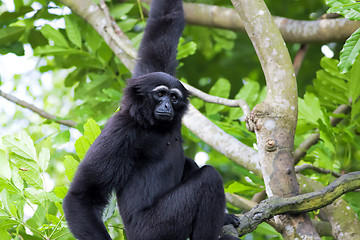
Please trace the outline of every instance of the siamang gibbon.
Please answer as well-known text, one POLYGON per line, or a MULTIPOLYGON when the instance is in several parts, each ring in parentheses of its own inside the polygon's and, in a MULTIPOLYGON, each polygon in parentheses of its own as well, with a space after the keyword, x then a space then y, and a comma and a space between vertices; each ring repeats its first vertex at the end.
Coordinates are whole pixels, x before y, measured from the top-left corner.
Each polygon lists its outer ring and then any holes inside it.
POLYGON ((238 224, 236 217, 224 213, 225 205, 224 191, 221 177, 213 167, 207 165, 199 168, 193 160, 184 156, 181 133, 181 119, 187 109, 189 93, 175 76, 177 45, 185 24, 181 0, 153 0, 143 39, 140 45, 138 59, 132 78, 128 80, 121 105, 120 110, 110 118, 100 135, 91 146, 78 168, 63 204, 64 213, 71 232, 79 240, 102 240, 111 239, 102 220, 102 212, 108 202, 112 192, 116 193, 119 208, 128 240, 184 240, 188 238, 192 240, 238 239, 229 235, 220 237, 220 232, 224 223, 238 224))

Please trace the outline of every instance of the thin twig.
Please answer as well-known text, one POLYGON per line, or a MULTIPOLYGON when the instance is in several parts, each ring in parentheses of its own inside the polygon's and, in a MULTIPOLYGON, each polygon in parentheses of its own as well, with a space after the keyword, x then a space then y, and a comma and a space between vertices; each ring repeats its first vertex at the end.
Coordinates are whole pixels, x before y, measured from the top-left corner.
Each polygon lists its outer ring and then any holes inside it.
POLYGON ((315 171, 319 173, 327 174, 331 174, 335 177, 339 177, 342 176, 338 173, 328 169, 320 168, 313 166, 315 165, 309 164, 303 164, 301 165, 297 166, 296 165, 295 170, 297 173, 307 169, 310 169, 315 171))
POLYGON ((31 104, 19 99, 16 97, 10 94, 4 92, 0 90, 0 96, 24 108, 26 108, 36 113, 42 117, 55 122, 71 127, 76 127, 77 123, 75 121, 69 120, 62 120, 58 117, 47 112, 31 104))
POLYGON ((184 83, 182 83, 192 95, 201 99, 205 101, 205 102, 219 104, 232 107, 239 107, 243 110, 245 117, 249 116, 250 112, 250 108, 248 104, 242 99, 238 99, 234 100, 223 98, 216 96, 210 95, 188 84, 184 83))
POLYGON ((298 76, 298 74, 304 60, 309 47, 309 45, 307 44, 302 44, 295 57, 293 64, 294 68, 294 73, 295 71, 296 76, 298 76))

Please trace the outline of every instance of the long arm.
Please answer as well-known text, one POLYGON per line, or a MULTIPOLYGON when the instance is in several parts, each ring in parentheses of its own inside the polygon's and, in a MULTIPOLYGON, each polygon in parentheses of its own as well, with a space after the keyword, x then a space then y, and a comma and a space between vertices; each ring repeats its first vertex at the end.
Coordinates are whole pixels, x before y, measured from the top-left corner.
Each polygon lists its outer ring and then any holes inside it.
POLYGON ((131 163, 122 147, 125 140, 121 137, 126 134, 117 126, 119 121, 118 114, 110 118, 107 124, 99 136, 91 146, 85 157, 80 164, 74 177, 66 197, 64 198, 63 207, 68 226, 75 237, 80 240, 111 240, 106 228, 102 220, 102 212, 108 202, 109 197, 112 191, 123 187, 131 171, 131 163))
POLYGON ((174 76, 176 71, 177 63, 176 58, 178 42, 184 28, 185 23, 182 2, 182 0, 153 0, 151 6, 146 28, 138 53, 138 59, 133 76, 134 77, 138 77, 145 74, 153 72, 164 72, 174 76))
POLYGON ((80 240, 94 240, 98 239, 107 240, 111 240, 103 222, 102 223, 101 213, 106 204, 110 190, 107 186, 111 180, 110 178, 103 174, 90 164, 88 164, 88 159, 85 159, 86 162, 81 163, 71 185, 66 197, 64 198, 63 207, 67 222, 71 231, 76 238, 80 240))

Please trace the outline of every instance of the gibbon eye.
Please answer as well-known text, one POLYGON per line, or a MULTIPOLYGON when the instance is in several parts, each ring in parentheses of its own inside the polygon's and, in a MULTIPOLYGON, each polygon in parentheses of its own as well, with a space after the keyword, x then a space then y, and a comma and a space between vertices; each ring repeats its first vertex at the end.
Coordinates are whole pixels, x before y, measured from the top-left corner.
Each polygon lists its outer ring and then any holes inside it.
POLYGON ((158 92, 157 95, 159 97, 163 97, 165 95, 161 92, 158 92))
POLYGON ((177 96, 176 95, 172 95, 171 98, 171 100, 176 101, 177 100, 177 96))

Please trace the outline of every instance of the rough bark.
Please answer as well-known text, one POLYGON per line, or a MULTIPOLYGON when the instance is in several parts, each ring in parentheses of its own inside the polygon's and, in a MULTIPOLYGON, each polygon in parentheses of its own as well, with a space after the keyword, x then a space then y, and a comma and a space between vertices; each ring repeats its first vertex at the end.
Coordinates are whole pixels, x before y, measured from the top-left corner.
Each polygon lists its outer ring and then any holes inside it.
MULTIPOLYGON (((295 76, 290 57, 282 37, 263 0, 232 0, 233 4, 238 12, 248 34, 253 44, 261 63, 266 79, 268 91, 265 101, 254 108, 251 114, 249 124, 254 130, 256 134, 260 158, 260 163, 265 183, 267 195, 270 197, 290 197, 299 194, 299 188, 294 169, 294 163, 292 155, 294 144, 294 138, 297 119, 297 88, 295 76)), ((319 236, 312 225, 309 217, 305 214, 295 216, 283 215, 275 218, 277 223, 283 226, 282 233, 283 239, 319 239, 319 236)))
MULTIPOLYGON (((331 204, 321 209, 319 215, 320 218, 325 221, 329 221, 332 227, 332 233, 335 239, 340 240, 356 240, 360 239, 360 223, 359 219, 356 214, 349 206, 347 202, 340 198, 336 200, 331 204)), ((302 187, 302 193, 308 193, 318 191, 324 187, 322 184, 314 180, 308 178, 300 174, 297 174, 297 177, 302 187)))

